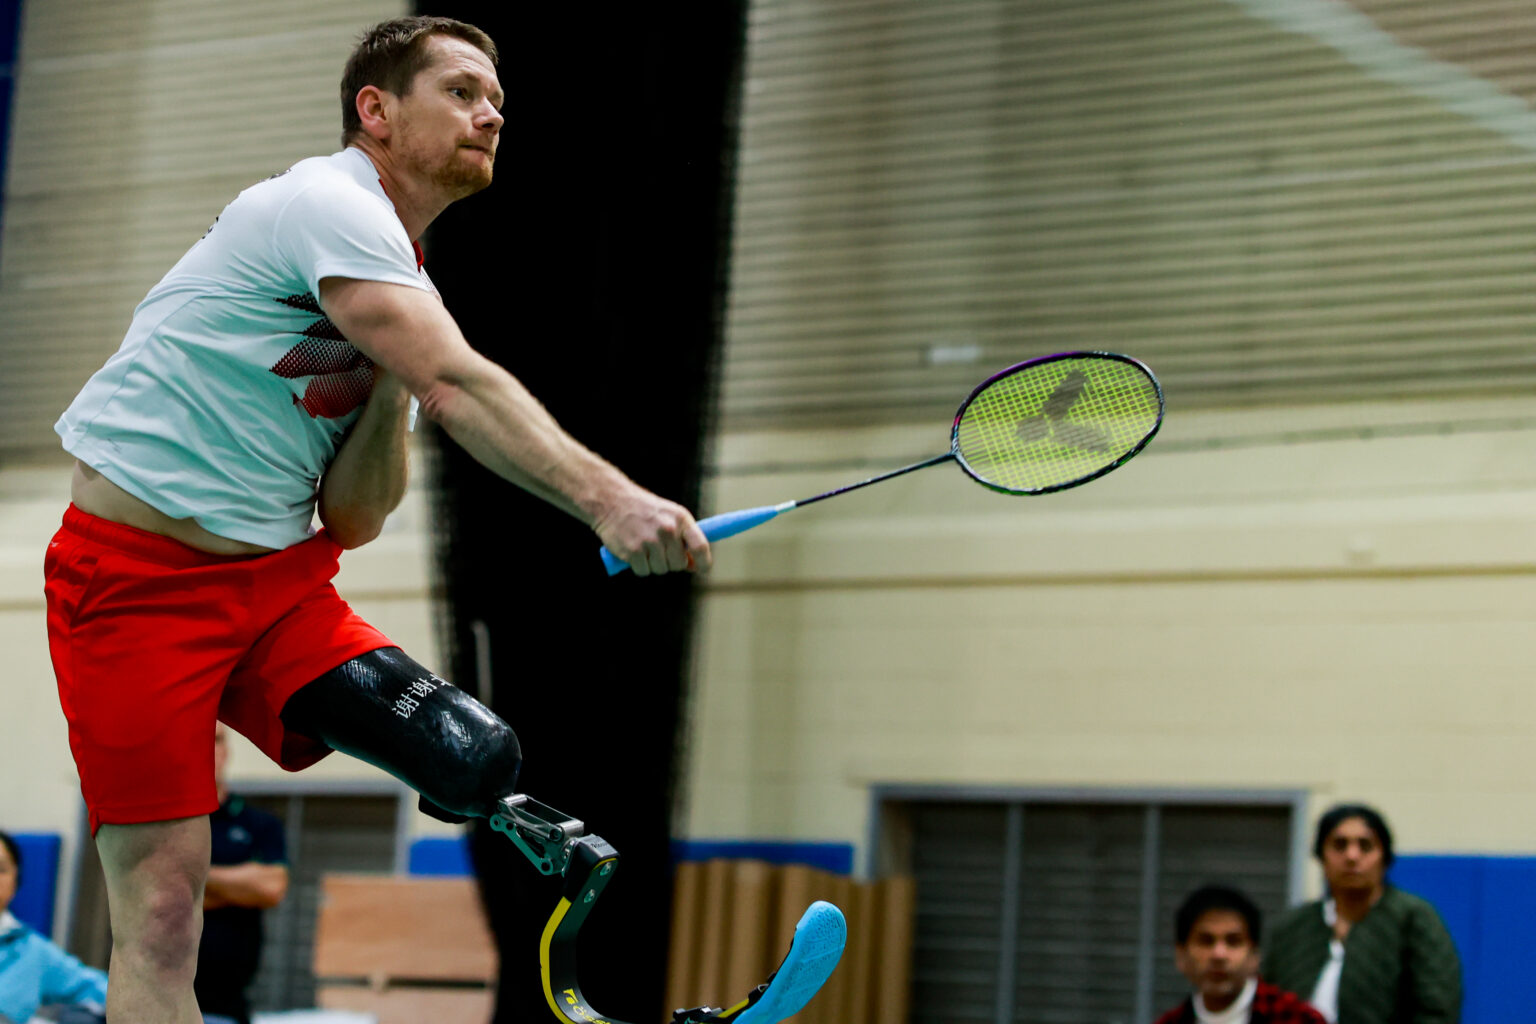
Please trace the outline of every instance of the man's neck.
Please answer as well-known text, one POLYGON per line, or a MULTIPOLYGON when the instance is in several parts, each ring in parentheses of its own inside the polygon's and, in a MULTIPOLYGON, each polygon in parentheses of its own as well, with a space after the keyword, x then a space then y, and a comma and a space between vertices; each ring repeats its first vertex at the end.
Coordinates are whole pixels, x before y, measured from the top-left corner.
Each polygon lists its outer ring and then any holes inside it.
POLYGON ((1242 990, 1238 990, 1225 997, 1212 997, 1197 993, 1196 998, 1203 1009, 1209 1014, 1221 1014, 1234 1004, 1242 994, 1242 990))
POLYGON ((391 202, 411 241, 418 241, 429 225, 452 200, 444 200, 435 188, 415 182, 408 175, 400 173, 389 153, 369 135, 349 142, 349 148, 359 149, 372 162, 381 185, 391 202))

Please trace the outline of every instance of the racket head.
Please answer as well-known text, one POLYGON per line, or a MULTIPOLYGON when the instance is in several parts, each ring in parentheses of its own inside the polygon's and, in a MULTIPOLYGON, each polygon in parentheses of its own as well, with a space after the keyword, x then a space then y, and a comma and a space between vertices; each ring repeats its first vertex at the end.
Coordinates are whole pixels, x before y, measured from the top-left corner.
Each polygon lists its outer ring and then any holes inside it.
POLYGON ((1110 352, 1083 351, 1060 353, 1019 363, 991 376, 976 387, 958 408, 952 432, 951 453, 964 472, 993 491, 1018 495, 1044 494, 1080 485, 1110 472, 1141 451, 1157 432, 1163 419, 1164 401, 1161 386, 1149 368, 1134 358, 1110 352))

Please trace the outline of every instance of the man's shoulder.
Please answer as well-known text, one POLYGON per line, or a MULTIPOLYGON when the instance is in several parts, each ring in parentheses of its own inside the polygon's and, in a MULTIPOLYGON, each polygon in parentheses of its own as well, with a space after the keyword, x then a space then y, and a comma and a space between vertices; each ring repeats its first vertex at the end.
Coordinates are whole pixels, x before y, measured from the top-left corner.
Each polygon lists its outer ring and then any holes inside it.
POLYGON ((378 205, 381 197, 369 188, 370 175, 376 176, 367 157, 357 150, 344 150, 330 155, 307 158, 245 189, 235 201, 271 206, 276 211, 297 200, 302 202, 307 198, 317 211, 340 202, 360 202, 378 205))
POLYGON ((1261 980, 1257 987, 1252 1006, 1252 1024, 1326 1024, 1326 1019, 1314 1008, 1298 996, 1261 980))
POLYGON ((1191 998, 1187 998, 1157 1018, 1154 1024, 1187 1024, 1194 1020, 1191 998))
POLYGON ((368 225, 370 230, 389 224, 392 211, 379 188, 371 189, 366 173, 370 168, 365 155, 345 152, 309 158, 242 190, 224 209, 204 238, 210 248, 206 259, 227 251, 247 252, 298 236, 316 224, 346 223, 368 225))

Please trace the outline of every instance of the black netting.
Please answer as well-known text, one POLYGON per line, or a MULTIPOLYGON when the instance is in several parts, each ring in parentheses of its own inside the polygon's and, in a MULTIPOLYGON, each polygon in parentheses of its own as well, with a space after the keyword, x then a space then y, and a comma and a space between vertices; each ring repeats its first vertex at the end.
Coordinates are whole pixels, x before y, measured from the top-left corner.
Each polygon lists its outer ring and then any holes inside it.
MULTIPOLYGON (((668 9, 481 3, 419 4, 417 12, 457 17, 484 27, 499 43, 506 118, 493 187, 446 210, 425 239, 427 267, 474 347, 515 373, 571 432, 643 485, 696 509, 710 424, 722 326, 744 2, 686 4, 668 9)), ((476 622, 489 642, 495 708, 518 732, 525 758, 520 790, 579 819, 620 849, 619 874, 583 932, 583 986, 597 1008, 621 1018, 653 1020, 662 1002, 670 895, 669 838, 694 601, 691 577, 607 578, 597 557, 598 541, 588 528, 483 470, 434 427, 435 545, 452 677, 467 688, 476 685, 476 622)), ((529 1021, 549 1013, 538 988, 537 943, 559 887, 535 874, 509 842, 482 825, 473 838, 477 864, 502 953, 500 1021, 529 1021)))

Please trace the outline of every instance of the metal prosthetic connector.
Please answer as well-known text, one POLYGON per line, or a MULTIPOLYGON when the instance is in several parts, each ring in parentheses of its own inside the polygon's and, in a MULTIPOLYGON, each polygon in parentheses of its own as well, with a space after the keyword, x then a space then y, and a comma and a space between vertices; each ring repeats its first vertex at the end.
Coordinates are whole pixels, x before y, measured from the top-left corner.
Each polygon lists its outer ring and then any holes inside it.
POLYGON ((491 815, 488 822, 493 830, 505 834, 543 875, 565 875, 573 852, 586 832, 584 823, 522 794, 514 794, 499 799, 497 812, 491 815))

